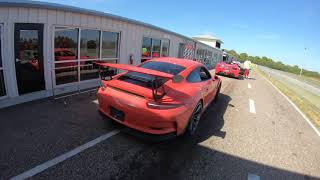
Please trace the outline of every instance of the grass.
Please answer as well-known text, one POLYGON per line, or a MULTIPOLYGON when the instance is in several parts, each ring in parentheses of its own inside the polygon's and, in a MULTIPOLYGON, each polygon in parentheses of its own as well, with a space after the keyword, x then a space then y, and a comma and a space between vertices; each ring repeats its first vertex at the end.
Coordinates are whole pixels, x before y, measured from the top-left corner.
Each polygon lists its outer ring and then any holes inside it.
POLYGON ((256 72, 257 72, 262 75, 268 79, 283 93, 303 112, 310 120, 312 120, 317 127, 320 128, 320 109, 315 105, 309 101, 305 98, 304 99, 304 95, 296 93, 296 91, 295 91, 283 83, 271 77, 271 78, 265 73, 257 68, 255 68, 256 72))

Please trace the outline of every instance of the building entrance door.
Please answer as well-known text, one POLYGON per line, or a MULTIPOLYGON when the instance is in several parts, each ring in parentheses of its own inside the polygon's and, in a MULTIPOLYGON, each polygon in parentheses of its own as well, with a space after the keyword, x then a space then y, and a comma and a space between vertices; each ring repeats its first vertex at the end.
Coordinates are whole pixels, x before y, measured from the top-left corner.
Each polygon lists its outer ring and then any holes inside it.
POLYGON ((16 23, 15 26, 14 38, 15 58, 15 64, 17 84, 19 95, 30 93, 38 91, 45 90, 44 70, 43 59, 43 24, 25 23, 16 23))

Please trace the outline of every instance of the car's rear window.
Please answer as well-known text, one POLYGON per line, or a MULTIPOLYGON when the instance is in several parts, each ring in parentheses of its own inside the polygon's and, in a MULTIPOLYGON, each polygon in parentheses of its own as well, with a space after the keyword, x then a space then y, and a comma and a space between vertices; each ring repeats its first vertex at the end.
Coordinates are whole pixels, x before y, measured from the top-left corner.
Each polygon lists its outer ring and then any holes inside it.
POLYGON ((139 66, 148 69, 154 70, 170 74, 175 75, 179 74, 179 73, 185 69, 185 67, 175 64, 163 62, 152 61, 148 62, 147 62, 139 66))

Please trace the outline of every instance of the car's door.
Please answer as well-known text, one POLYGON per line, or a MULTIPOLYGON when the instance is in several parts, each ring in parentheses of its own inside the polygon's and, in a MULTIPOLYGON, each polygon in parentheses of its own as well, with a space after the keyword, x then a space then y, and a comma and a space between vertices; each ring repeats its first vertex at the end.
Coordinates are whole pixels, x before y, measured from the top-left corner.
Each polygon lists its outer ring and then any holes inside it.
POLYGON ((216 82, 214 78, 212 78, 210 73, 205 67, 201 67, 200 70, 200 77, 203 84, 202 86, 204 95, 205 95, 204 98, 205 104, 208 105, 213 99, 215 95, 215 91, 217 84, 217 80, 216 82))
POLYGON ((188 82, 193 83, 193 85, 197 88, 200 93, 202 98, 203 98, 204 107, 205 107, 210 103, 214 96, 213 92, 212 92, 214 88, 214 84, 212 80, 211 76, 208 70, 204 67, 197 67, 188 75, 187 80, 188 82))

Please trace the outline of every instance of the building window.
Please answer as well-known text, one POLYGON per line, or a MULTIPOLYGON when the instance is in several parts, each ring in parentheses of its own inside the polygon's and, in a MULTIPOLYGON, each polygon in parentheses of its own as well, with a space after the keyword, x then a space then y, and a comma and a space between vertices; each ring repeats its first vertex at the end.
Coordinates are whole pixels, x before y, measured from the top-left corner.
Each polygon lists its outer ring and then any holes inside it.
POLYGON ((118 39, 119 34, 114 32, 110 32, 104 31, 102 33, 102 58, 117 58, 118 48, 118 39))
POLYGON ((55 61, 59 61, 74 60, 78 59, 77 55, 78 51, 78 29, 72 28, 56 28, 55 31, 55 38, 54 40, 55 44, 54 51, 55 57, 55 61))
MULTIPOLYGON (((55 69, 56 85, 71 83, 99 78, 99 67, 94 63, 98 61, 101 62, 117 63, 118 55, 118 45, 119 33, 96 30, 75 28, 64 28, 56 27, 55 30, 55 45, 54 49, 55 55, 55 69), (80 42, 78 42, 78 38, 80 38, 80 42), (76 48, 80 45, 80 49, 76 48), (76 55, 80 53, 80 57, 76 55)), ((110 68, 105 70, 111 70, 110 68)))
POLYGON ((153 39, 145 37, 143 38, 142 49, 142 59, 149 59, 151 58, 151 54, 152 40, 153 39))
POLYGON ((152 39, 152 57, 160 57, 161 42, 161 40, 156 39, 152 39))
POLYGON ((143 38, 142 47, 142 53, 141 57, 142 61, 143 62, 152 58, 165 56, 164 57, 170 56, 169 55, 169 51, 170 41, 168 40, 155 39, 153 38, 145 37, 143 38))
POLYGON ((216 42, 216 47, 219 48, 221 47, 221 43, 220 42, 216 42))
POLYGON ((84 29, 86 30, 81 30, 80 50, 80 59, 96 59, 99 57, 100 43, 100 31, 96 30, 92 30, 84 29))
POLYGON ((0 23, 0 97, 3 96, 7 95, 6 94, 4 79, 3 71, 2 56, 2 26, 0 23))
POLYGON ((169 43, 170 45, 169 40, 164 40, 163 39, 162 44, 161 56, 166 57, 170 56, 169 55, 169 43))

